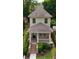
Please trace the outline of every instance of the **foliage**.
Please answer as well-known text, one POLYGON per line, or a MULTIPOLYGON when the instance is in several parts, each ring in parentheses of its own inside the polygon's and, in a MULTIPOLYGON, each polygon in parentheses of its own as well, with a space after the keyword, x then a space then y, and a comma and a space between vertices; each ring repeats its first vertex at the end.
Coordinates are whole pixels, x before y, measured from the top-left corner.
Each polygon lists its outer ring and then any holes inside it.
MULTIPOLYGON (((27 18, 28 22, 29 21, 28 16, 34 9, 34 8, 37 4, 37 2, 33 0, 23 0, 23 16, 27 18)), ((25 29, 28 24, 26 24, 23 20, 23 30, 25 30, 25 29)))
POLYGON ((23 39, 23 55, 27 55, 28 53, 28 51, 29 47, 28 49, 29 45, 29 39, 28 41, 29 36, 29 33, 27 31, 25 34, 24 32, 23 39))
POLYGON ((46 51, 51 49, 51 45, 46 43, 38 43, 38 51, 39 53, 43 52, 47 52, 46 51))
POLYGON ((23 0, 23 16, 27 16, 29 13, 29 9, 31 2, 31 0, 23 0))
POLYGON ((56 0, 44 0, 43 4, 45 9, 54 17, 52 18, 56 18, 56 0))
POLYGON ((47 54, 39 56, 38 54, 37 57, 36 59, 53 59, 54 55, 55 57, 56 52, 56 48, 52 48, 52 50, 47 53, 47 54))
POLYGON ((52 54, 52 58, 57 59, 55 58, 56 56, 56 48, 52 48, 51 52, 52 54))
POLYGON ((56 47, 56 32, 55 30, 52 34, 51 32, 51 37, 55 47, 56 47))
POLYGON ((54 26, 56 26, 56 19, 52 19, 50 25, 51 23, 51 27, 54 26))
POLYGON ((33 10, 34 6, 38 3, 36 1, 32 0, 24 0, 23 5, 23 16, 24 16, 28 17, 29 13, 33 10))
POLYGON ((25 23, 23 20, 23 31, 27 31, 29 27, 29 23, 25 23))

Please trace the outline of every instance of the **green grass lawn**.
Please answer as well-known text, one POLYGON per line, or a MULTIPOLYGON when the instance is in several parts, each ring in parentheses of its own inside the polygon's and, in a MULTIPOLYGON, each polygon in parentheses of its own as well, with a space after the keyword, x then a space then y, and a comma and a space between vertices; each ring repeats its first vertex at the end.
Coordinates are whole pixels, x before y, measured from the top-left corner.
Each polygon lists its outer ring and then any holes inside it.
POLYGON ((53 48, 50 52, 42 56, 37 56, 37 59, 52 59, 56 52, 56 48, 53 48))

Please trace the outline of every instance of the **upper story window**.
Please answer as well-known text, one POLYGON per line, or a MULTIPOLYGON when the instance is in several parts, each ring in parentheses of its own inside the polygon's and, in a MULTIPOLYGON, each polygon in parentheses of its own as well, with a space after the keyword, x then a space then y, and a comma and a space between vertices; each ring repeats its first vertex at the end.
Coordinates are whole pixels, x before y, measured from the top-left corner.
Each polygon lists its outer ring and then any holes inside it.
POLYGON ((34 17, 33 19, 33 23, 36 23, 36 19, 34 17))
POLYGON ((48 19, 46 17, 45 19, 45 23, 48 23, 48 19))

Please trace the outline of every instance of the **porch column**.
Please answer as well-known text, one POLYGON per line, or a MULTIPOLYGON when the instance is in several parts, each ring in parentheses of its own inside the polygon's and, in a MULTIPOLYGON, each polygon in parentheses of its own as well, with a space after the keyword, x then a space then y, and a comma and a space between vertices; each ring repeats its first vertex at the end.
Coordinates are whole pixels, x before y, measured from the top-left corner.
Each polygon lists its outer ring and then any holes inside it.
POLYGON ((49 44, 51 41, 51 33, 49 33, 49 44))
POLYGON ((49 43, 52 44, 53 44, 51 37, 51 33, 49 33, 49 43))
POLYGON ((39 33, 37 33, 37 44, 39 41, 39 33))
POLYGON ((29 42, 31 42, 31 34, 30 32, 29 38, 29 42))

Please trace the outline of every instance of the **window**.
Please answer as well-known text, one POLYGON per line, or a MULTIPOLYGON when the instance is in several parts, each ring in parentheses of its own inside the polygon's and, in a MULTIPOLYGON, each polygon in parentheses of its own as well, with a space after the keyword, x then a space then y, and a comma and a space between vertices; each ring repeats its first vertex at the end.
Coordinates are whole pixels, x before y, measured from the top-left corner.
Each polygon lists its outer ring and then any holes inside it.
POLYGON ((33 23, 36 23, 36 19, 34 17, 33 19, 33 23))
POLYGON ((39 39, 49 39, 49 34, 47 33, 39 33, 39 39))
POLYGON ((45 23, 48 23, 48 19, 46 17, 45 19, 45 23))

